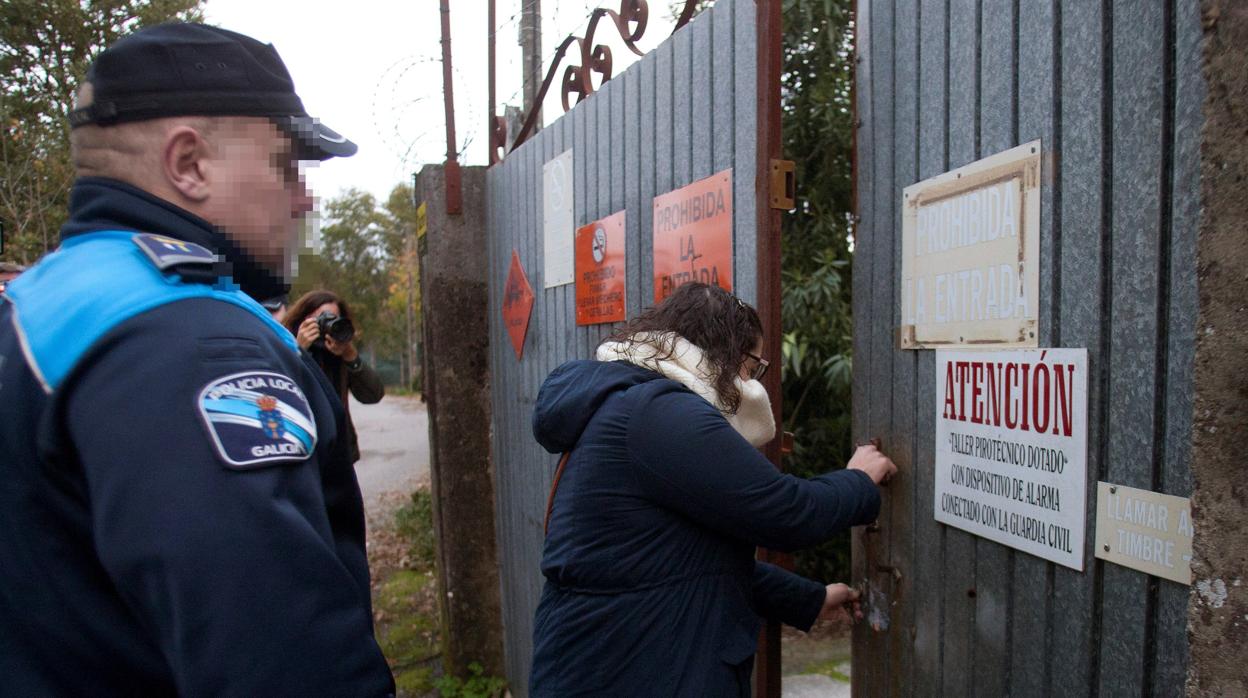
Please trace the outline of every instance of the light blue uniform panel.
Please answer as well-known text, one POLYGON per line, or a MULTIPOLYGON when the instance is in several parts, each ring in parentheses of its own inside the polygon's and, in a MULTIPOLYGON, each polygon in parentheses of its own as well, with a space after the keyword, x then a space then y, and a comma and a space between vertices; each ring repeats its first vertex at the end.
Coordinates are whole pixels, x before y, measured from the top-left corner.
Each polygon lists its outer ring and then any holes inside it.
POLYGON ((49 393, 55 390, 87 351, 110 330, 129 319, 165 304, 193 298, 210 298, 233 304, 252 313, 272 328, 296 353, 298 349, 295 339, 260 306, 227 278, 214 285, 184 282, 175 274, 163 274, 133 240, 140 234, 121 231, 104 231, 75 236, 9 285, 4 296, 13 304, 15 323, 30 367, 49 393))

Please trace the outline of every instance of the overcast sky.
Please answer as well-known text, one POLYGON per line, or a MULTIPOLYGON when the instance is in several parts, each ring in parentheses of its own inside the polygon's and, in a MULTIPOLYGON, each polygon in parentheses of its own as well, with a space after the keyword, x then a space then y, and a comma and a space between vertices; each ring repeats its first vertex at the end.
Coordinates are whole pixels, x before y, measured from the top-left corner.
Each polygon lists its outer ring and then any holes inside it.
MULTIPOLYGON (((438 0, 354 0, 347 3, 324 0, 206 0, 206 21, 274 44, 284 60, 308 112, 359 144, 360 152, 352 158, 332 160, 312 168, 307 176, 315 194, 325 200, 352 186, 372 193, 383 201, 397 183, 408 181, 422 163, 443 161, 446 151, 438 0)), ((457 137, 464 151, 460 162, 484 165, 486 158, 484 127, 487 104, 487 0, 451 0, 451 14, 457 137)), ((519 104, 521 79, 518 34, 520 0, 496 0, 497 97, 501 116, 503 103, 519 104)), ((541 0, 543 20, 543 76, 557 44, 570 33, 583 34, 590 13, 597 5, 617 9, 619 4, 605 0, 541 0)), ((641 47, 648 51, 670 33, 672 23, 666 1, 651 3, 651 18, 641 47)), ((610 38, 616 75, 621 74, 633 55, 622 46, 608 18, 602 19, 595 34, 600 42, 610 38)), ((562 113, 558 95, 561 66, 543 114, 548 122, 562 113)))

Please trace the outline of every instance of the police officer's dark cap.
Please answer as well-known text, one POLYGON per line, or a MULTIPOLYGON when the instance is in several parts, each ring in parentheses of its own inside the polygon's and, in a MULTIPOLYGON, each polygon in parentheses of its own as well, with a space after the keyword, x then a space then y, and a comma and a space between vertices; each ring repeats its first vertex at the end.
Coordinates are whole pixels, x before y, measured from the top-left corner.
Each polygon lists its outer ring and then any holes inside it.
POLYGON ((358 146, 307 114, 285 66, 274 47, 238 33, 201 24, 169 23, 141 30, 122 39, 100 53, 85 76, 94 91, 89 105, 70 112, 71 128, 91 124, 103 126, 173 116, 249 116, 269 118, 301 148, 300 158, 322 160, 353 155, 358 146))

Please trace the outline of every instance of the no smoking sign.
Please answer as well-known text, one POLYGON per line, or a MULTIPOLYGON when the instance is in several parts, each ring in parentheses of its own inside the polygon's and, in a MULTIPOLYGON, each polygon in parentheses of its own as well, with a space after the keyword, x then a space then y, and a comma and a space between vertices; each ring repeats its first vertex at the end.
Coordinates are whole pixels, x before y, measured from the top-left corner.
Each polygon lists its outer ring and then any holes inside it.
POLYGON ((620 212, 578 228, 575 238, 576 319, 579 326, 621 321, 625 319, 626 262, 625 241, 625 211, 620 212))

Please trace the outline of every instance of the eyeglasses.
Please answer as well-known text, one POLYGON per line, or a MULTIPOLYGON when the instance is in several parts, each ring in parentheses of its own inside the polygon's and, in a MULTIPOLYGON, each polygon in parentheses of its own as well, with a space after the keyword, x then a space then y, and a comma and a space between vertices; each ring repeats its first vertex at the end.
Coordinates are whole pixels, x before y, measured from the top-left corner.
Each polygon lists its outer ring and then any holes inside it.
POLYGON ((769 361, 761 357, 749 352, 746 352, 746 356, 756 361, 756 364, 750 372, 750 378, 753 380, 760 380, 766 373, 769 366, 769 361))

